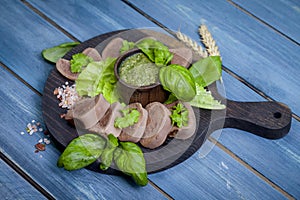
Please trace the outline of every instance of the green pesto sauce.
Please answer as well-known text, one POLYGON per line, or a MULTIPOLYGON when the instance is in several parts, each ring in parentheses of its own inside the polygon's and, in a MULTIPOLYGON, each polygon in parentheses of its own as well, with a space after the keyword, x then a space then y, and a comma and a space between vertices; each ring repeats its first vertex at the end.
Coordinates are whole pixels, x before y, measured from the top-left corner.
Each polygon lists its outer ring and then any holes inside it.
POLYGON ((137 53, 131 56, 130 56, 123 61, 120 66, 119 72, 120 78, 126 82, 128 84, 135 86, 147 86, 155 83, 158 81, 158 77, 159 71, 160 68, 148 59, 147 56, 142 53, 137 53))

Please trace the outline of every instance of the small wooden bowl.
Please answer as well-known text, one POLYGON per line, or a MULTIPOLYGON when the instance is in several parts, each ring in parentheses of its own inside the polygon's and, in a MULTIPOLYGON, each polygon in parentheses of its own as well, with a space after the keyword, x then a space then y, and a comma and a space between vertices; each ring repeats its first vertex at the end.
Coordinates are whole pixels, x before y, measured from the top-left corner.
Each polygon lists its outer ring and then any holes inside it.
POLYGON ((119 68, 122 62, 127 58, 137 53, 144 53, 139 49, 135 48, 135 49, 130 50, 119 57, 118 58, 115 64, 114 69, 115 76, 116 76, 118 81, 117 86, 118 91, 121 96, 122 100, 126 103, 132 103, 137 102, 141 103, 144 107, 148 104, 152 102, 161 102, 161 103, 165 102, 168 98, 169 94, 169 92, 165 91, 162 86, 159 82, 146 86, 134 86, 126 83, 125 81, 120 78, 119 73, 119 68))

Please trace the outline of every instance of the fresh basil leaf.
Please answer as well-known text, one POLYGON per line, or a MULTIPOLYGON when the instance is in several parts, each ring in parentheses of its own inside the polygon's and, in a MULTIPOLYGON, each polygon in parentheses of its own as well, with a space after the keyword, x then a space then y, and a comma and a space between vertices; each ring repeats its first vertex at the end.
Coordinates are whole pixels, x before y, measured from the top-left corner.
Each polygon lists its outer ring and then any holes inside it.
POLYGON ((220 101, 215 100, 210 91, 208 91, 203 87, 199 86, 201 85, 196 84, 196 87, 197 93, 193 100, 191 101, 190 102, 191 105, 195 107, 206 109, 219 110, 224 109, 227 107, 219 102, 220 101))
POLYGON ((140 114, 138 110, 130 108, 126 108, 126 109, 121 110, 123 117, 118 117, 115 119, 114 126, 118 128, 125 128, 133 125, 138 122, 140 114))
POLYGON ((143 153, 139 146, 134 143, 130 142, 120 142, 120 147, 115 150, 114 153, 114 160, 118 168, 124 173, 132 177, 133 179, 138 185, 143 186, 147 185, 148 181, 147 177, 146 164, 143 154, 143 153))
POLYGON ((162 85, 164 89, 173 93, 176 98, 183 101, 191 101, 194 97, 196 95, 196 91, 195 82, 191 72, 184 67, 183 67, 179 65, 173 64, 166 67, 161 68, 159 75, 159 78, 162 85))
POLYGON ((81 96, 88 96, 93 97, 101 93, 107 101, 111 104, 118 101, 119 97, 117 92, 116 87, 117 80, 114 74, 114 64, 117 58, 108 58, 104 60, 97 62, 93 62, 89 63, 87 67, 81 72, 76 80, 76 89, 77 93, 81 96))
POLYGON ((222 74, 222 62, 220 56, 209 56, 209 57, 201 59, 193 64, 189 70, 192 74, 196 82, 197 83, 202 87, 206 87, 220 78, 222 74))
POLYGON ((174 125, 180 128, 183 126, 187 126, 188 124, 188 111, 182 103, 178 103, 178 104, 172 107, 171 115, 170 116, 172 123, 173 127, 174 125))
POLYGON ((101 160, 100 169, 105 170, 107 170, 110 166, 113 160, 113 154, 115 150, 118 146, 119 145, 118 140, 113 134, 109 134, 107 139, 106 146, 102 154, 101 155, 101 160))
POLYGON ((150 38, 146 38, 137 43, 136 46, 144 52, 148 57, 151 61, 160 66, 162 65, 166 65, 172 60, 173 56, 173 55, 169 50, 167 46, 166 46, 162 43, 158 41, 154 40, 150 38))
POLYGON ((78 53, 73 55, 71 60, 70 62, 71 68, 71 72, 73 73, 77 73, 82 71, 82 68, 86 66, 90 63, 94 61, 93 58, 90 57, 82 53, 78 53))
POLYGON ((57 163, 58 167, 63 167, 67 170, 76 170, 87 166, 96 161, 100 156, 103 151, 106 142, 105 139, 100 136, 93 134, 86 134, 78 137, 71 141, 61 155, 57 163))
POLYGON ((135 43, 134 42, 130 42, 126 40, 123 40, 123 43, 121 48, 120 49, 120 53, 122 54, 134 48, 135 47, 135 43))
POLYGON ((60 44, 60 45, 45 49, 42 51, 42 55, 44 59, 53 63, 55 63, 61 58, 69 51, 74 47, 81 43, 77 42, 67 42, 60 44))

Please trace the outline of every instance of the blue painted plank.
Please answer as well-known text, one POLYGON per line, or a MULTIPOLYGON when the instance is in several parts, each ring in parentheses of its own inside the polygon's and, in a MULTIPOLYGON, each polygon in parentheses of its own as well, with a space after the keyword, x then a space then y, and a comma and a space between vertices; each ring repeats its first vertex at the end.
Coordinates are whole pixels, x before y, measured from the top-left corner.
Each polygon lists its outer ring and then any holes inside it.
MULTIPOLYGON (((268 140, 239 130, 231 129, 223 129, 220 139, 215 133, 214 137, 225 146, 251 166, 268 178, 273 182, 297 198, 300 198, 300 134, 299 136, 300 128, 300 122, 293 119, 291 129, 287 136, 278 140, 268 140)), ((264 99, 238 81, 229 76, 226 72, 223 74, 224 86, 226 89, 226 95, 228 98, 240 101, 264 101, 264 99)))
MULTIPOLYGON (((31 10, 20 1, 15 1, 5 0, 0 6, 0 37, 0 46, 5 48, 0 48, 0 61, 21 77, 38 91, 42 93, 46 79, 53 66, 42 59, 41 52, 42 50, 59 44, 63 42, 71 41, 71 39, 55 28, 31 10)), ((53 13, 55 17, 61 19, 65 24, 60 24, 64 28, 72 27, 71 33, 76 37, 82 41, 105 32, 108 32, 113 30, 145 26, 154 26, 152 23, 133 11, 131 8, 123 4, 119 4, 115 1, 110 4, 103 4, 103 2, 96 1, 84 2, 84 5, 74 6, 79 2, 73 1, 73 3, 65 1, 37 1, 42 5, 45 10, 59 11, 59 13, 53 13)))
POLYGON ((289 37, 299 43, 300 43, 300 33, 299 35, 300 29, 300 2, 296 0, 278 0, 274 1, 266 0, 253 0, 249 1, 241 0, 233 0, 233 2, 245 9, 249 12, 270 25, 276 29, 289 37))
POLYGON ((2 68, 0 68, 0 100, 1 106, 0 117, 1 121, 0 126, 0 148, 1 152, 14 162, 37 183, 57 199, 111 199, 112 197, 118 199, 166 199, 162 194, 149 184, 145 187, 139 187, 134 184, 123 177, 111 176, 93 172, 85 169, 71 172, 65 170, 57 167, 56 163, 60 153, 53 144, 47 145, 45 152, 34 153, 34 146, 42 136, 38 133, 31 136, 27 134, 22 135, 21 132, 25 131, 27 123, 34 119, 42 122, 41 109, 41 98, 2 68))
POLYGON ((121 1, 107 1, 103 0, 99 1, 95 0, 87 0, 83 2, 79 0, 71 1, 63 1, 57 0, 47 1, 33 0, 29 0, 30 3, 70 33, 77 38, 82 41, 89 39, 102 33, 123 29, 135 28, 152 27, 156 26, 152 22, 148 20, 136 12, 121 1))
POLYGON ((44 196, 25 180, 11 168, 2 160, 0 160, 0 172, 1 170, 0 177, 0 199, 46 199, 44 196))
POLYGON ((43 92, 44 84, 49 73, 53 69, 53 65, 45 62, 41 55, 41 51, 46 48, 51 47, 60 43, 71 41, 71 40, 59 31, 43 20, 19 1, 3 0, 0 6, 0 47, 0 61, 3 63, 16 73, 32 86, 40 92, 43 92))
MULTIPOLYGON (((242 166, 237 162, 232 160, 230 156, 217 147, 214 147, 207 156, 203 158, 200 155, 201 149, 191 157, 183 163, 164 172, 161 172, 150 176, 152 180, 175 199, 286 199, 283 195, 260 179, 251 172, 247 170, 240 170, 242 166)), ((205 144, 212 145, 208 140, 205 144)))
POLYGON ((300 116, 300 103, 299 99, 300 93, 300 85, 298 73, 300 70, 300 49, 298 45, 292 42, 238 9, 226 1, 221 0, 209 1, 201 0, 197 1, 189 0, 183 1, 175 0, 171 3, 167 0, 158 0, 148 1, 130 0, 130 2, 169 28, 176 31, 180 29, 185 34, 191 37, 196 41, 200 41, 197 31, 199 24, 206 24, 217 42, 223 59, 223 64, 228 68, 265 93, 269 96, 278 101, 284 102, 289 105, 296 114, 300 116))

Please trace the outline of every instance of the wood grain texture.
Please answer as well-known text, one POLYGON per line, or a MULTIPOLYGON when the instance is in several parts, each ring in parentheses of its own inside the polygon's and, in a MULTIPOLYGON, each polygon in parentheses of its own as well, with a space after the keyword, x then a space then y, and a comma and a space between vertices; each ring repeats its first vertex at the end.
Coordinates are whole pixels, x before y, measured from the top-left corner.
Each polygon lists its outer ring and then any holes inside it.
POLYGON ((103 0, 99 1, 95 0, 87 0, 83 2, 80 0, 65 1, 55 0, 49 1, 29 0, 30 3, 59 25, 81 41, 84 41, 100 34, 122 29, 148 27, 154 27, 155 25, 151 22, 120 1, 103 0))
POLYGON ((200 41, 197 31, 199 24, 206 24, 220 48, 224 66, 228 68, 240 76, 255 87, 262 91, 267 95, 274 99, 285 103, 292 108, 293 113, 300 115, 299 97, 300 95, 300 84, 298 76, 300 57, 300 49, 298 45, 283 37, 255 19, 239 10, 226 1, 221 0, 209 1, 202 0, 198 1, 189 0, 185 1, 176 0, 171 3, 167 0, 144 1, 130 0, 137 7, 167 27, 176 31, 180 29, 185 34, 191 37, 196 41, 200 41))
MULTIPOLYGON (((242 131, 231 129, 223 129, 221 137, 218 134, 212 135, 230 150, 237 155, 247 163, 273 182, 298 199, 300 197, 300 193, 299 189, 300 185, 300 134, 299 136, 300 128, 300 122, 293 120, 290 132, 284 138, 277 140, 267 140, 247 133, 242 131)), ((224 73, 223 77, 226 90, 226 96, 231 99, 243 101, 263 101, 264 99, 238 81, 234 79, 226 73, 224 73)))
POLYGON ((0 172, 1 170, 0 177, 0 198, 3 199, 46 199, 44 196, 25 180, 18 174, 14 171, 2 160, 0 160, 0 172))
POLYGON ((232 1, 257 17, 284 34, 294 40, 299 44, 300 42, 300 22, 299 24, 300 18, 300 5, 299 1, 295 0, 278 0, 274 1, 266 0, 253 0, 249 1, 241 0, 234 0, 232 1))
POLYGON ((41 134, 35 134, 31 136, 27 134, 21 135, 22 131, 26 132, 26 125, 34 119, 42 122, 41 109, 41 98, 6 71, 0 68, 0 102, 2 106, 0 114, 1 123, 0 124, 0 151, 15 163, 36 182, 56 199, 110 199, 112 196, 117 199, 154 199, 166 199, 163 195, 149 184, 145 187, 138 187, 129 178, 114 176, 110 176, 93 172, 85 169, 69 172, 56 166, 56 163, 60 153, 53 144, 47 145, 45 152, 34 153, 34 146, 42 136, 41 134))
POLYGON ((61 43, 70 41, 71 40, 58 30, 54 28, 29 9, 19 1, 4 0, 0 6, 0 19, 1 17, 0 26, 0 61, 21 77, 33 87, 42 93, 45 81, 45 78, 53 67, 51 64, 45 62, 41 56, 41 52, 43 49, 51 47, 61 43))
MULTIPOLYGON (((172 195, 173 199, 284 199, 284 196, 269 185, 255 176, 249 171, 245 170, 241 171, 238 169, 242 166, 237 162, 232 162, 232 158, 217 147, 214 147, 212 151, 204 158, 199 157, 201 150, 198 153, 194 154, 190 159, 179 165, 166 171, 155 174, 150 176, 153 181, 160 186, 163 190, 172 195)), ((208 140, 207 145, 212 145, 208 140)))

